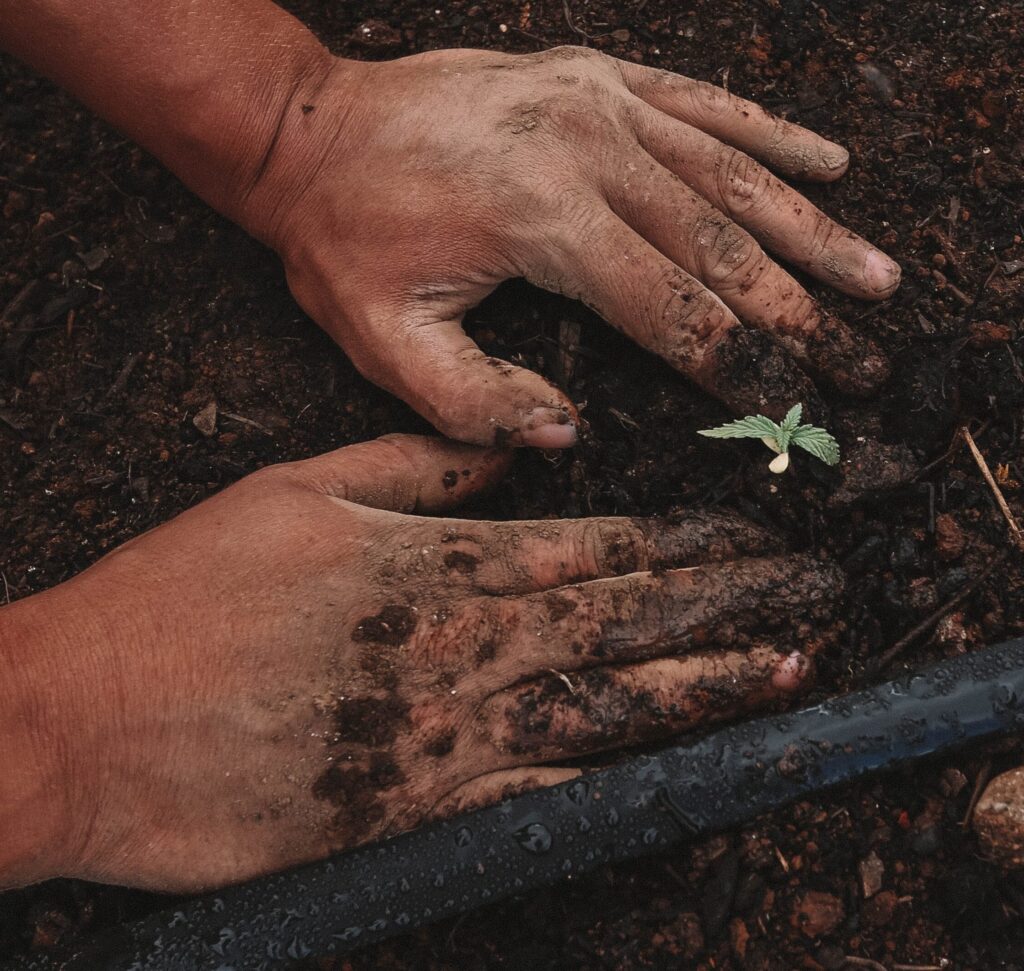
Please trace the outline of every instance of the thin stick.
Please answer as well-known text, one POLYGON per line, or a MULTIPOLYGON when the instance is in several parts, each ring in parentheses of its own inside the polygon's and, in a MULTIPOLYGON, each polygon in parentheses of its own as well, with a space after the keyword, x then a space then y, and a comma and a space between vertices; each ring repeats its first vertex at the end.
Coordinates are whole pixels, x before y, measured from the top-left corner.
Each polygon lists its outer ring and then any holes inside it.
POLYGON ((994 478, 984 457, 978 448, 970 432, 965 425, 962 429, 962 434, 982 474, 994 495, 997 503, 1010 528, 1014 542, 1020 548, 1024 548, 1024 537, 1004 497, 1002 492, 994 478))
POLYGON ((990 561, 981 573, 969 581, 950 599, 925 618, 880 656, 873 668, 875 672, 885 669, 912 643, 921 635, 933 627, 945 616, 967 599, 994 570, 1005 562, 1008 554, 1004 553, 990 561))
POLYGON ((566 674, 553 668, 547 668, 548 671, 555 676, 565 684, 572 695, 577 693, 573 684, 566 674))
POLYGON ((983 793, 985 787, 991 775, 992 765, 992 759, 988 758, 980 770, 976 779, 971 798, 963 820, 960 822, 961 827, 965 829, 970 826, 975 809, 983 793))
POLYGON ((889 971, 884 965, 872 959, 847 955, 844 960, 842 968, 852 967, 865 968, 870 969, 870 971, 889 971))
POLYGON ((10 605, 11 601, 9 588, 7 579, 5 573, 2 571, 0 571, 0 578, 2 578, 4 590, 5 597, 5 601, 6 605, 10 605))

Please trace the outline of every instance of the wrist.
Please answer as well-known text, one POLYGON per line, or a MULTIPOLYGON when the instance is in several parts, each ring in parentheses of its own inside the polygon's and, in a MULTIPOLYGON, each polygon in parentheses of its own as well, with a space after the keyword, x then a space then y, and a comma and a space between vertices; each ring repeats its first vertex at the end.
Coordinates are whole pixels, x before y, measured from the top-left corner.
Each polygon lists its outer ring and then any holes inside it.
POLYGON ((96 656, 86 618, 74 603, 71 582, 0 609, 0 751, 2 755, 0 794, 0 888, 24 885, 73 873, 79 851, 94 816, 95 779, 90 779, 82 756, 83 740, 89 737, 89 712, 112 709, 112 700, 92 691, 98 680, 89 676, 96 656))
POLYGON ((162 161, 211 206, 261 240, 268 241, 271 223, 270 213, 285 203, 269 187, 294 128, 332 73, 336 60, 306 28, 294 22, 282 26, 291 28, 259 61, 243 60, 222 80, 223 96, 210 99, 180 96, 174 100, 180 108, 180 134, 167 151, 160 153, 162 161))
POLYGON ((61 766, 64 761, 59 731, 54 719, 59 705, 55 700, 56 651, 52 650, 45 620, 46 606, 40 603, 47 595, 39 595, 0 610, 0 746, 3 768, 0 777, 0 888, 32 883, 54 876, 59 872, 60 845, 69 799, 63 784, 61 766))
POLYGON ((254 236, 287 258, 294 240, 304 238, 303 225, 320 207, 308 204, 309 192, 329 162, 352 155, 347 146, 359 140, 370 106, 364 95, 368 78, 380 65, 335 57, 324 50, 324 57, 308 61, 304 70, 287 90, 281 86, 264 126, 273 126, 273 138, 265 139, 255 159, 248 163, 253 174, 244 185, 237 211, 228 214, 254 236))

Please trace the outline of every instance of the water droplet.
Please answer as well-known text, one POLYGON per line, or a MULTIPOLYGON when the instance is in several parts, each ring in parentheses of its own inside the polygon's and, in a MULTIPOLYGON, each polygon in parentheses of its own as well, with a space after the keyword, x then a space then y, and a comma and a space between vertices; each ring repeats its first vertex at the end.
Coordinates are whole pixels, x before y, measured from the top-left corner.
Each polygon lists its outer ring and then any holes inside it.
POLYGON ((305 944, 295 936, 289 944, 286 952, 288 957, 294 960, 299 960, 309 956, 313 953, 311 949, 305 945, 305 944))
POLYGON ((620 817, 618 811, 613 807, 608 810, 605 815, 605 821, 608 826, 613 827, 618 825, 620 821, 620 817))
POLYGON ((574 805, 581 806, 585 805, 589 799, 590 795, 590 783, 583 779, 576 779, 568 785, 565 791, 565 795, 574 805))
POLYGON ((433 885, 438 888, 444 887, 445 879, 442 873, 437 873, 434 877, 433 881, 433 885))
POLYGON ((642 839, 644 844, 649 846, 655 843, 659 834, 657 828, 652 827, 645 830, 642 835, 642 839))
POLYGON ((336 939, 347 943, 356 940, 362 933, 362 928, 358 926, 350 926, 340 933, 332 936, 336 939))
POLYGON ((552 845, 552 837, 550 831, 542 823, 530 823, 515 831, 513 836, 522 848, 531 853, 539 854, 548 852, 552 845))
POLYGON ((468 846, 473 840, 473 832, 466 826, 460 826, 455 832, 454 837, 456 846, 461 847, 468 846))

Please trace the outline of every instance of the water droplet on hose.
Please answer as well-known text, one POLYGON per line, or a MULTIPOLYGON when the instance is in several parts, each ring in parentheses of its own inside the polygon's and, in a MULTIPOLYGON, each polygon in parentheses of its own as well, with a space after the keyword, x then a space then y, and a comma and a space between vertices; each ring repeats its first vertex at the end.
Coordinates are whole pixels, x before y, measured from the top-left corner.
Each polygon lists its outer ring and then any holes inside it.
POLYGON ((565 791, 566 797, 574 804, 578 806, 584 806, 590 797, 590 783, 582 779, 577 779, 568 785, 565 791))
POLYGON ((530 823, 515 831, 513 836, 522 848, 528 852, 538 854, 547 853, 552 847, 552 837, 550 831, 542 823, 530 823))

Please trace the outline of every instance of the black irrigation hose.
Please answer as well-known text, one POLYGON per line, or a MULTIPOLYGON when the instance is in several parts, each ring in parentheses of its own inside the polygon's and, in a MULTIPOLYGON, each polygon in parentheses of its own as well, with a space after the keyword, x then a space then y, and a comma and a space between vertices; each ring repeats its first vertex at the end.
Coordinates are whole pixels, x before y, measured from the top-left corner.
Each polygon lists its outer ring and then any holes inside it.
POLYGON ((614 862, 658 852, 682 839, 735 826, 810 793, 896 764, 1024 728, 1024 638, 940 664, 912 676, 827 701, 821 705, 720 730, 692 744, 673 747, 442 823, 432 824, 386 842, 190 901, 175 912, 164 912, 94 939, 61 956, 20 959, 9 968, 138 971, 259 971, 313 955, 337 954, 614 862))

